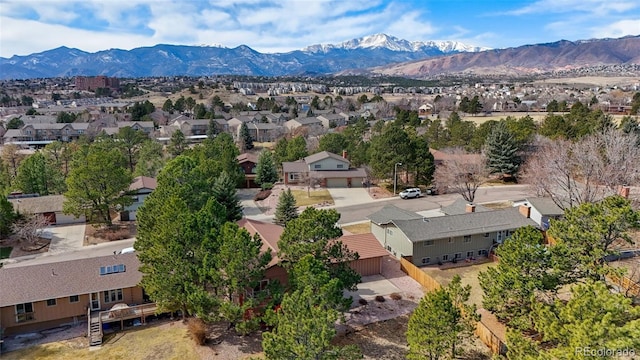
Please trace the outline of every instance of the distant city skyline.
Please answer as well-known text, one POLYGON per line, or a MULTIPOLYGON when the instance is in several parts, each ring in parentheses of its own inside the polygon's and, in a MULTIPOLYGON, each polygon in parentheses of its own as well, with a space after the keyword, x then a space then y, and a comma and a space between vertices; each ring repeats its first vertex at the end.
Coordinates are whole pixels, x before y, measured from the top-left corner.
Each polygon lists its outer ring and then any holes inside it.
POLYGON ((115 48, 129 50, 133 48, 161 44, 225 46, 232 48, 244 44, 258 51, 269 53, 294 51, 315 44, 333 44, 373 34, 383 33, 411 41, 452 40, 483 47, 502 48, 557 41, 563 39, 570 41, 640 34, 640 2, 636 0, 540 0, 536 1, 428 0, 348 0, 213 0, 209 1, 151 0, 0 0, 0 56, 6 58, 16 55, 26 55, 65 46, 91 52, 115 48))

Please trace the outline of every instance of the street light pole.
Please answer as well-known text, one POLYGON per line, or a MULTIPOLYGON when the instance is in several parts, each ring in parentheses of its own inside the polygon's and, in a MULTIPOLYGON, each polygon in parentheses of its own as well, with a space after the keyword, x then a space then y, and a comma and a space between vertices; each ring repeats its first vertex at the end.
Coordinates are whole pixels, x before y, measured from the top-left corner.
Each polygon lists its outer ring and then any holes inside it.
POLYGON ((395 162, 394 169, 394 188, 393 193, 394 197, 396 195, 397 183, 397 167, 398 165, 402 166, 402 163, 400 162, 396 163, 395 162))

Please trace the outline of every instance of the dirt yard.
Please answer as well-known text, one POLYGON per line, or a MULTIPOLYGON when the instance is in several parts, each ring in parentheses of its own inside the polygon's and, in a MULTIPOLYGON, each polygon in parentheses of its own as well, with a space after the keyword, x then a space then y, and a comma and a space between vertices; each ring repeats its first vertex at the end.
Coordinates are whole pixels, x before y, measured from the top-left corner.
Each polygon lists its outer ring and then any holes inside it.
POLYGON ((0 240, 0 247, 11 247, 12 249, 9 257, 12 258, 35 254, 47 252, 50 244, 50 240, 44 239, 39 240, 38 244, 28 244, 24 241, 21 241, 17 236, 11 236, 8 238, 0 240))
POLYGON ((101 227, 103 226, 98 227, 91 225, 86 226, 84 241, 83 245, 85 246, 107 242, 132 238, 136 236, 137 232, 137 228, 135 222, 131 221, 125 222, 115 222, 111 228, 101 227))

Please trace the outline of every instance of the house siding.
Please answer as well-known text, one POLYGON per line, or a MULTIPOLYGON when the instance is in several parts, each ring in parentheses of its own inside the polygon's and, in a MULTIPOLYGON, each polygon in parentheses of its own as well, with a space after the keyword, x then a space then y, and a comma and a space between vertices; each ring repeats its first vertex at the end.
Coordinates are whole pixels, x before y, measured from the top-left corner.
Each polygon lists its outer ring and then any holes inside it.
MULTIPOLYGON (((413 245, 402 232, 402 231, 393 225, 388 225, 381 227, 383 232, 381 238, 386 240, 386 242, 382 244, 383 247, 392 253, 395 257, 399 258, 403 256, 412 255, 413 253, 413 245)), ((380 230, 375 230, 377 231, 373 235, 380 234, 380 230)), ((372 227, 380 227, 380 226, 373 224, 372 227)))
POLYGON ((376 258, 361 259, 354 261, 350 262, 349 266, 359 274, 362 276, 379 275, 382 271, 382 257, 374 257, 376 258))
POLYGON ((413 263, 418 266, 423 265, 422 258, 430 258, 430 265, 442 260, 444 254, 449 256, 447 261, 451 261, 457 252, 461 254, 460 259, 467 259, 467 251, 474 251, 473 257, 477 257, 479 249, 489 251, 496 237, 496 233, 490 233, 488 237, 484 237, 484 234, 479 234, 471 235, 470 242, 464 242, 464 237, 453 237, 450 242, 448 238, 434 240, 434 244, 430 246, 424 246, 425 242, 415 242, 413 248, 413 263))
POLYGON ((315 171, 332 170, 349 170, 349 164, 346 160, 344 161, 332 158, 324 158, 326 159, 319 160, 310 164, 309 165, 309 170, 315 171), (338 168, 339 163, 344 168, 338 168), (320 168, 316 168, 315 165, 320 165, 320 168))
MULTIPOLYGON (((71 324, 80 321, 86 321, 87 310, 89 306, 89 294, 78 295, 78 302, 71 303, 68 297, 56 298, 56 306, 48 306, 46 301, 38 301, 32 302, 33 306, 33 310, 34 320, 27 321, 16 323, 15 305, 0 307, 0 322, 5 330, 6 334, 20 333, 45 329, 58 326, 64 324, 71 324)), ((143 293, 142 288, 137 287, 123 289, 123 300, 114 302, 105 303, 103 292, 100 290, 100 300, 101 310, 107 310, 117 303, 135 304, 139 304, 143 303, 143 293)))

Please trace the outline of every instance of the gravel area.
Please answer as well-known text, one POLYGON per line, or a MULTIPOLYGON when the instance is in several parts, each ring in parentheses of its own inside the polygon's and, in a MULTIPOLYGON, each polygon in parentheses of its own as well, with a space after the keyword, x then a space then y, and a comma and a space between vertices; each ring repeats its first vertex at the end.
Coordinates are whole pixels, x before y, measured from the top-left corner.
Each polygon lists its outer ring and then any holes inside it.
POLYGON ((86 344, 88 347, 88 340, 85 338, 87 330, 87 326, 86 322, 81 322, 80 324, 72 326, 70 325, 48 329, 37 332, 14 335, 4 337, 3 350, 8 352, 43 344, 78 338, 86 339, 86 344))

